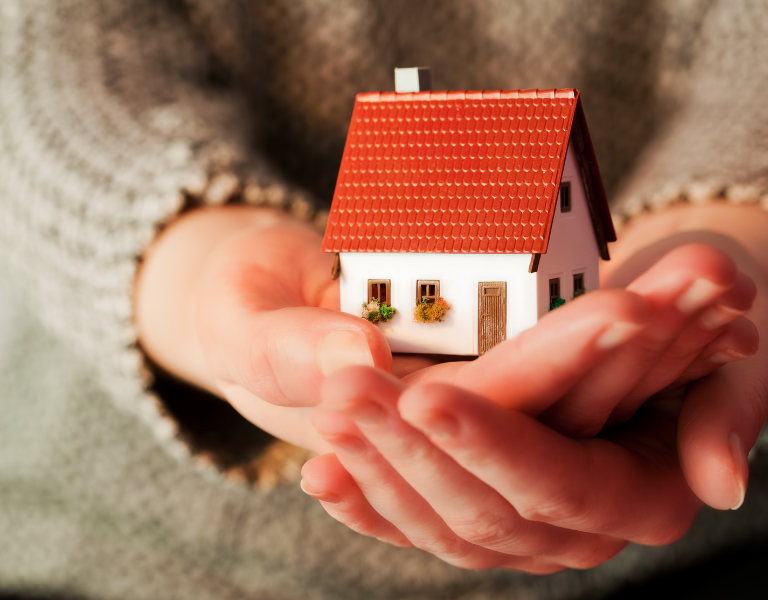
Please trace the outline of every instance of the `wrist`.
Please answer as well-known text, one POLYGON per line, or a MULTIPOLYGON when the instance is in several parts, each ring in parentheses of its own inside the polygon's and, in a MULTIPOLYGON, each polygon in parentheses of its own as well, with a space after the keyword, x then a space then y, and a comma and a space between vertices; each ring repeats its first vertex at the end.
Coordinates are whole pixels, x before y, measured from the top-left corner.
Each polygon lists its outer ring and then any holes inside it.
POLYGON ((644 213, 632 219, 620 232, 618 241, 611 245, 612 260, 604 265, 604 274, 609 278, 629 259, 639 252, 655 245, 666 251, 677 245, 688 243, 704 243, 718 248, 729 254, 744 272, 757 279, 767 279, 768 272, 768 212, 752 205, 737 205, 714 201, 708 204, 698 205, 684 203, 672 206, 662 211, 644 213))
MULTIPOLYGON (((612 260, 608 263, 603 263, 601 275, 607 287, 624 287, 676 246, 694 243, 704 244, 717 248, 731 257, 739 270, 750 277, 757 286, 757 296, 747 317, 755 324, 762 339, 768 339, 768 234, 768 212, 752 205, 737 205, 720 202, 713 202, 705 205, 680 204, 661 211, 648 213, 635 218, 620 232, 618 241, 611 245, 612 260)), ((727 368, 749 369, 768 358, 768 344, 762 343, 757 356, 727 368)), ((767 378, 765 369, 760 368, 760 378, 767 378)))

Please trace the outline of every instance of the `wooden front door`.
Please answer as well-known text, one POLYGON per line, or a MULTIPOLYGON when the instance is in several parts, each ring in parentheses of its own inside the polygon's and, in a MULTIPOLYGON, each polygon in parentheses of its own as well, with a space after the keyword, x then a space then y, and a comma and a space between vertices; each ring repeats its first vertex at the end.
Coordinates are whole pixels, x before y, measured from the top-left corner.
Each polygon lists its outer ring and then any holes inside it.
POLYGON ((507 288, 506 282, 479 282, 478 287, 478 353, 482 355, 506 339, 507 288))

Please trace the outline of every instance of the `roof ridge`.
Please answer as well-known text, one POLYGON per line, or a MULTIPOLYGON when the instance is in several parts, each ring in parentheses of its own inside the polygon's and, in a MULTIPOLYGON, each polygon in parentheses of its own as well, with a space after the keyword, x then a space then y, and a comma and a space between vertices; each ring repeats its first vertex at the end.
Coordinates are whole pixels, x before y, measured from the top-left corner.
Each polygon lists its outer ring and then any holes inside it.
POLYGON ((522 98, 539 99, 562 98, 575 98, 577 90, 573 88, 565 88, 563 89, 546 89, 512 90, 468 91, 434 91, 399 93, 395 92, 369 92, 357 94, 355 99, 360 102, 413 101, 448 100, 479 99, 513 99, 522 98))

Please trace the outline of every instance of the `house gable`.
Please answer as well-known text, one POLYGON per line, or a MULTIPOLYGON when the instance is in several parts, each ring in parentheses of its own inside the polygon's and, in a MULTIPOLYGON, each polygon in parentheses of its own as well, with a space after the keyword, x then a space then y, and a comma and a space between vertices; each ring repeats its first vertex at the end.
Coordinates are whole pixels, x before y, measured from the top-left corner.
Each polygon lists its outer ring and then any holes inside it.
POLYGON ((617 240, 604 187, 600 176, 598 164, 587 126, 583 108, 579 100, 576 105, 571 140, 573 156, 578 165, 593 228, 600 255, 603 260, 610 260, 607 243, 617 240))
POLYGON ((575 285, 575 278, 580 276, 583 290, 588 291, 599 289, 599 240, 594 233, 592 217, 587 198, 583 175, 574 150, 574 144, 572 141, 568 148, 560 187, 568 186, 570 197, 570 206, 568 211, 564 212, 559 201, 555 207, 551 229, 552 233, 547 253, 541 256, 536 273, 537 283, 537 301, 539 318, 549 312, 551 303, 550 294, 550 284, 553 280, 557 285, 559 298, 568 302, 578 295, 575 285))

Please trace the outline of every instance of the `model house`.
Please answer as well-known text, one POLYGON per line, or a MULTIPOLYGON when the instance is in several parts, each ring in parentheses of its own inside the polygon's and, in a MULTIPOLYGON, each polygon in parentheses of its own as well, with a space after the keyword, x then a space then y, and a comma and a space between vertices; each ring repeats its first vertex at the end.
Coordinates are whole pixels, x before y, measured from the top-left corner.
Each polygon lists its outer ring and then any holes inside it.
MULTIPOLYGON (((443 92, 411 91, 399 85, 400 91, 357 95, 322 249, 338 255, 334 268, 341 284, 341 310, 374 321, 389 340, 392 351, 465 355, 479 355, 534 324, 549 311, 599 287, 598 258, 609 259, 607 242, 615 241, 615 234, 577 89, 443 92)), ((429 78, 417 72, 408 84, 422 90, 429 78)))

